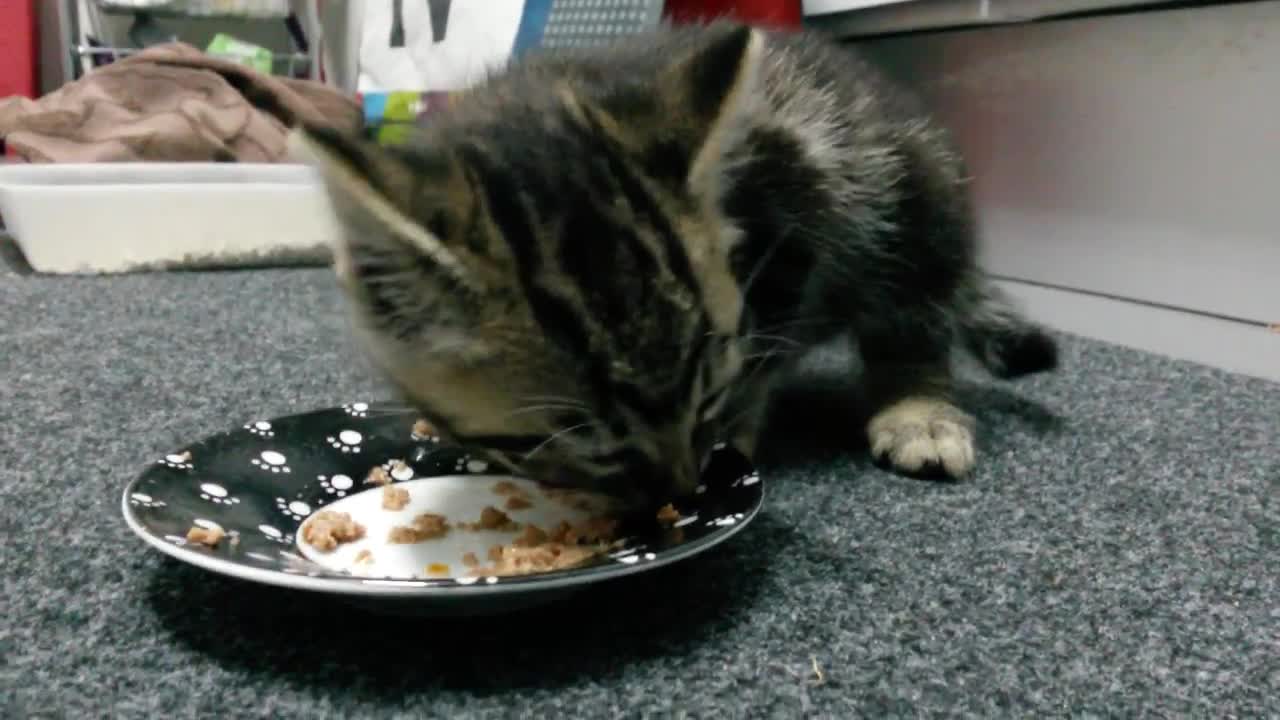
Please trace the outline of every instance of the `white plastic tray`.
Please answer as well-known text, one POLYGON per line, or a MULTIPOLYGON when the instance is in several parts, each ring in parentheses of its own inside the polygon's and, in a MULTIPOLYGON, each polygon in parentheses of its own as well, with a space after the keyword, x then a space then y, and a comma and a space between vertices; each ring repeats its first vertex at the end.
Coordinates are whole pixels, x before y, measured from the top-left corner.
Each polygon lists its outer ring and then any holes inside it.
POLYGON ((338 229, 319 180, 311 168, 301 165, 265 165, 222 163, 109 163, 105 164, 39 164, 0 166, 0 216, 34 270, 49 273, 104 273, 180 267, 208 267, 285 262, 323 262, 338 229))

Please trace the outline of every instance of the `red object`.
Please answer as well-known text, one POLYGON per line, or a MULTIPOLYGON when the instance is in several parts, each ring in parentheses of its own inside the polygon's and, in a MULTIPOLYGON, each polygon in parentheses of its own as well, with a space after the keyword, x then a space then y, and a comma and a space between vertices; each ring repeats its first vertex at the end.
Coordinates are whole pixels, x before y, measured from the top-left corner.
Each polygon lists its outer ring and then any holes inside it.
POLYGON ((0 98, 17 95, 35 98, 37 91, 37 61, 36 0, 0 0, 0 98))
POLYGON ((801 27, 803 16, 801 0, 666 0, 664 7, 664 16, 673 22, 704 22, 720 17, 728 17, 757 26, 784 29, 797 29, 801 27))

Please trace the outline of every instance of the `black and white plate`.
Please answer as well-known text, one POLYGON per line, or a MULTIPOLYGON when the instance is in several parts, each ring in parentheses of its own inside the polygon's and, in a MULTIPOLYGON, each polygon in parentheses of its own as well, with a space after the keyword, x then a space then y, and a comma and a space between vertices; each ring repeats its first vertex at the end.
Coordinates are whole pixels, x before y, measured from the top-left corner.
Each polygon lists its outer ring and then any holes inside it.
MULTIPOLYGON (((581 567, 523 576, 476 576, 460 559, 469 551, 484 559, 486 547, 512 540, 516 534, 495 531, 452 533, 442 539, 408 545, 387 544, 387 530, 422 512, 442 513, 454 523, 475 519, 484 505, 503 506, 492 488, 504 480, 526 487, 528 497, 545 498, 526 480, 495 474, 486 462, 435 437, 413 434, 414 413, 399 406, 355 402, 336 408, 268 420, 257 420, 165 455, 131 482, 124 491, 122 505, 126 522, 144 541, 167 555, 214 572, 261 583, 361 598, 411 601, 420 608, 479 612, 538 603, 592 583, 657 568, 708 550, 740 531, 757 514, 763 499, 762 483, 747 459, 730 448, 718 447, 707 466, 696 495, 676 505, 682 517, 673 528, 637 524, 611 553, 581 567), (304 520, 324 508, 346 512, 367 528, 366 538, 323 554, 298 539, 304 520), (382 489, 362 483, 375 464, 391 470, 396 486, 410 490, 410 505, 395 513, 381 508, 382 489), (192 526, 223 530, 226 537, 213 548, 185 539, 192 526), (362 549, 373 562, 353 562, 362 549)), ((582 511, 548 500, 509 513, 514 520, 550 527, 561 520, 583 520, 582 511)))

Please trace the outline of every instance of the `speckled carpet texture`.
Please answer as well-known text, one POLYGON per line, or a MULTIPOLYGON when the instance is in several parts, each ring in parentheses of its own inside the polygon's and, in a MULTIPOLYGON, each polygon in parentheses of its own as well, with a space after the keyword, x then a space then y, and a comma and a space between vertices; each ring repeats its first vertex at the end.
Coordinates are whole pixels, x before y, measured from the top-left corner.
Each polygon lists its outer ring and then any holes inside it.
POLYGON ((982 459, 974 478, 950 484, 893 476, 866 462, 853 419, 839 410, 840 383, 815 375, 781 400, 765 467, 766 507, 755 523, 723 547, 697 560, 579 594, 558 606, 507 617, 458 620, 407 619, 375 615, 326 598, 228 580, 165 558, 132 535, 119 515, 120 490, 148 463, 185 442, 256 419, 385 395, 349 340, 332 275, 319 269, 56 278, 0 273, 0 552, 4 595, 0 621, 0 718, 227 718, 982 717, 1278 717, 1280 708, 1280 385, 1065 336, 1062 371, 1009 384, 974 379, 964 397, 982 423, 982 459))

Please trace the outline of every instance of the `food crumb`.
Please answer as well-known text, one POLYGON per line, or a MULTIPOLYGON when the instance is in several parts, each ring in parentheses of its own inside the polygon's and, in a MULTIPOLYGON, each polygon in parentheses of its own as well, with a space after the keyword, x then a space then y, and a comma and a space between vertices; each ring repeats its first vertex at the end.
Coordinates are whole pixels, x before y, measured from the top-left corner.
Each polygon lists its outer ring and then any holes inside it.
POLYGON ((522 535, 512 542, 514 545, 520 547, 533 547, 545 543, 548 538, 548 534, 536 525, 531 523, 526 525, 522 535))
POLYGON ((519 495, 513 495, 506 500, 505 505, 506 509, 514 511, 526 509, 532 507, 533 504, 527 497, 519 495))
POLYGON ((339 544, 364 538, 366 528, 352 520, 349 514, 325 510, 318 513, 309 520, 303 530, 303 541, 324 552, 333 551, 339 544))
POLYGON ((656 516, 658 522, 665 525, 669 525, 673 524, 681 519, 681 515, 677 509, 670 502, 659 509, 656 516))
POLYGON ((427 420, 420 418, 412 425, 412 434, 420 436, 429 436, 434 434, 434 428, 427 420))
POLYGON ((515 495, 521 493, 521 489, 515 484, 507 480, 503 480, 495 484, 491 489, 494 494, 502 496, 509 495, 515 495))
POLYGON ((429 575, 447 575, 450 571, 449 565, 442 563, 431 563, 426 566, 425 572, 429 575))
POLYGON ((567 545, 556 543, 545 543, 534 547, 498 546, 490 550, 492 565, 473 569, 470 574, 474 576, 494 575, 499 576, 523 575, 565 569, 574 567, 600 555, 605 550, 604 546, 598 545, 589 546, 567 545))
POLYGON ((516 531, 520 529, 520 523, 514 521, 504 512, 492 506, 486 506, 482 510, 478 521, 469 523, 461 523, 460 527, 472 531, 483 530, 516 531))
POLYGON ((354 564, 371 564, 375 561, 372 553, 368 548, 360 550, 353 560, 354 564))
POLYGON ((599 516, 591 518, 575 527, 575 531, 578 535, 580 543, 608 542, 614 540, 619 520, 609 517, 599 516))
POLYGON ((480 562, 474 552, 467 552, 462 557, 463 564, 473 568, 479 566, 480 562))
POLYGON ((380 465, 375 465, 369 472, 364 482, 365 484, 384 485, 389 485, 393 480, 387 470, 380 465))
POLYGON ((388 536, 388 542, 395 544, 412 544, 442 537, 449 532, 450 526, 445 516, 431 513, 423 513, 414 518, 411 526, 396 526, 391 529, 388 536))
POLYGON ((194 526, 187 531, 186 539, 191 542, 195 542, 210 547, 216 547, 225 535, 224 531, 220 528, 205 528, 194 526))
POLYGON ((406 489, 393 486, 394 485, 384 485, 382 492, 382 509, 392 511, 400 511, 409 503, 410 497, 409 493, 406 489))
POLYGON ((599 515, 574 526, 563 520, 549 532, 533 524, 525 524, 523 533, 509 545, 494 545, 487 553, 489 564, 481 567, 464 556, 464 562, 471 568, 469 575, 477 576, 523 575, 565 569, 580 565, 607 552, 622 540, 615 540, 619 520, 599 515))

